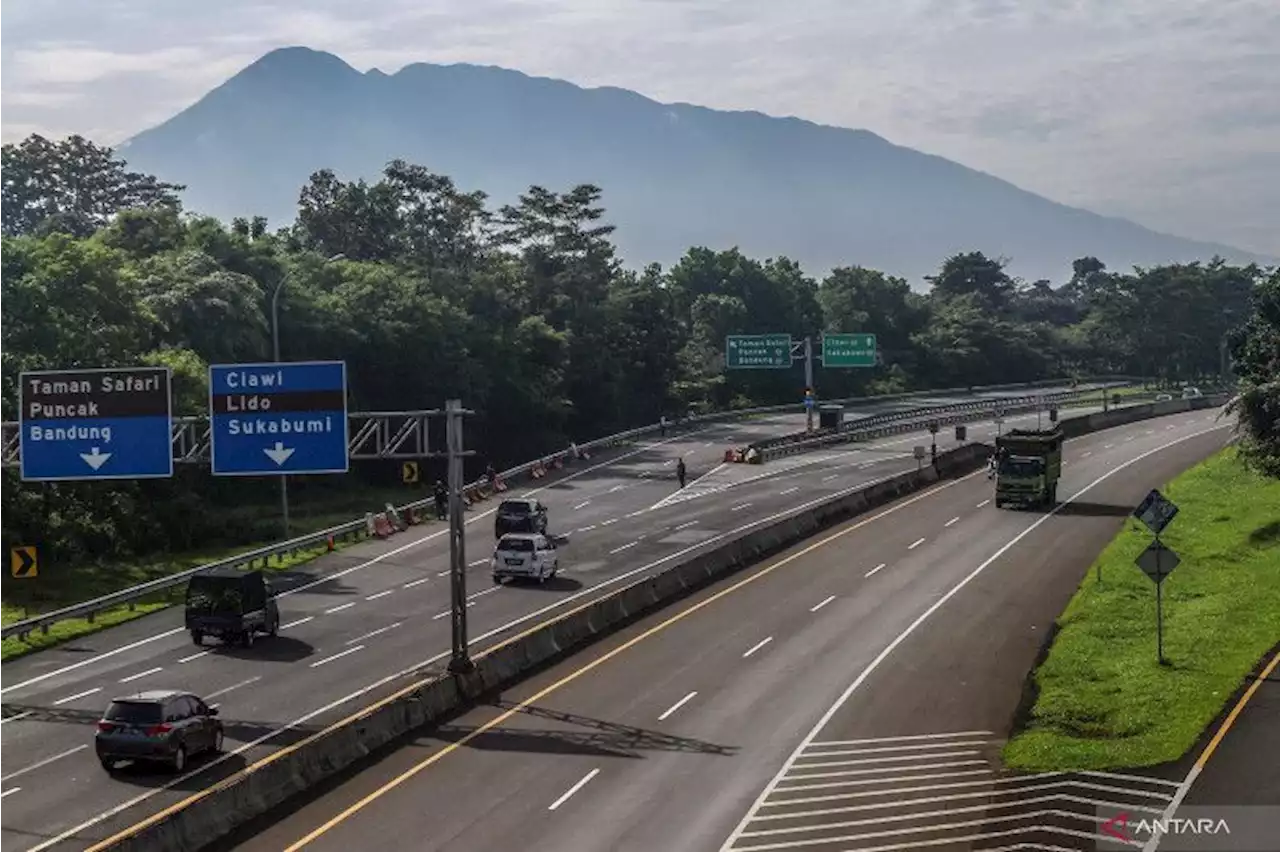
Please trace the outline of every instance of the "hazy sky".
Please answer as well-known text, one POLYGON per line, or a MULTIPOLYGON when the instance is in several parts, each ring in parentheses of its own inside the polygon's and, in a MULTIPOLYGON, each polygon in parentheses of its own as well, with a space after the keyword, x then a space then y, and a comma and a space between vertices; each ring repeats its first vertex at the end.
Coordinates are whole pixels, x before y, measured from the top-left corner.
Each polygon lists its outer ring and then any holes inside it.
POLYGON ((0 59, 4 141, 14 141, 33 131, 56 135, 78 132, 111 144, 166 118, 272 47, 299 44, 334 52, 361 70, 376 66, 390 72, 414 61, 494 64, 589 85, 617 85, 663 100, 772 113, 873 130, 891 141, 954 159, 1063 202, 1130 217, 1158 229, 1280 256, 1280 3, 1275 0, 592 0, 319 0, 274 3, 225 0, 5 0, 0 59))

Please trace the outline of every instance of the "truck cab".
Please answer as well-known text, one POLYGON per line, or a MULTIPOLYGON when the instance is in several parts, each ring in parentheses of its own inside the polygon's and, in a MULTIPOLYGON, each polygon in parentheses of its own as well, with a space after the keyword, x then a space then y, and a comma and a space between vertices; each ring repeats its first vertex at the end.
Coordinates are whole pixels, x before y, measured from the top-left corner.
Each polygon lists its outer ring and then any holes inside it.
POLYGON ((232 566, 192 576, 187 589, 185 612, 185 625, 194 643, 201 646, 206 635, 217 636, 224 642, 236 641, 247 647, 252 645, 256 634, 261 633, 274 636, 278 633, 280 618, 275 595, 262 570, 242 571, 232 566))
POLYGON ((995 506, 1002 509, 1005 505, 1025 505, 1054 506, 1057 501, 1057 487, 1061 474, 1063 434, 1059 428, 1049 430, 1013 430, 996 438, 997 457, 995 506))

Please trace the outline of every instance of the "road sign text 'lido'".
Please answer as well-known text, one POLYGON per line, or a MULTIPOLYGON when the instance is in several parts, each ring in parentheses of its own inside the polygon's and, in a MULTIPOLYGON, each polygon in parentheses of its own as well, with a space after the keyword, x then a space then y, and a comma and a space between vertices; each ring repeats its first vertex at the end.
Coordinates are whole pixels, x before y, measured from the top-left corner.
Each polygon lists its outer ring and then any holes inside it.
POLYGON ((211 464, 214 475, 247 475, 341 473, 348 471, 348 430, 345 364, 341 362, 296 362, 210 366, 211 464))

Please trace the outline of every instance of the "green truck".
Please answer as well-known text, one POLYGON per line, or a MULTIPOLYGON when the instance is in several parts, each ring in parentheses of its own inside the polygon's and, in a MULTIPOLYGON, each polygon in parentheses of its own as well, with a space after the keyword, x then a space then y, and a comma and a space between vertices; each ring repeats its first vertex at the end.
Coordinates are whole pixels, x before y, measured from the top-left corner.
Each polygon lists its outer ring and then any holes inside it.
POLYGON ((998 509, 1010 504, 1019 505, 1037 505, 1051 507, 1057 504, 1057 486, 1061 475, 1063 436, 1061 429, 1056 428, 1049 430, 1026 430, 1014 429, 996 438, 996 487, 995 504, 998 509))

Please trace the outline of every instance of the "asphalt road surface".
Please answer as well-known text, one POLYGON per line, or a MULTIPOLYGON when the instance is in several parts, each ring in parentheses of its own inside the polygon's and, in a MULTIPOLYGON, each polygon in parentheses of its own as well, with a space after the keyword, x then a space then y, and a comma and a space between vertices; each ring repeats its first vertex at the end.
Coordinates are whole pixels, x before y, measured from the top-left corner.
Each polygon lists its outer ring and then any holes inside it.
MULTIPOLYGON (((183 630, 180 609, 169 610, 3 665, 2 839, 5 850, 78 849, 216 780, 391 691, 448 659, 448 540, 443 524, 430 524, 381 541, 370 541, 327 556, 308 569, 281 576, 282 635, 248 649, 213 645, 196 649, 183 630), (94 724, 111 697, 154 688, 188 689, 219 705, 227 733, 227 755, 197 763, 182 777, 130 767, 108 777, 91 749, 94 724)), ((553 532, 570 532, 571 544, 561 553, 563 575, 544 586, 492 586, 489 576, 494 501, 478 506, 468 517, 470 629, 474 647, 481 648, 570 604, 608 593, 624 583, 796 506, 911 468, 910 448, 928 442, 928 434, 902 435, 873 444, 794 457, 765 466, 720 465, 725 447, 802 428, 803 416, 789 415, 711 427, 622 451, 603 461, 593 460, 545 484, 510 494, 535 494, 548 506, 553 532), (693 483, 673 501, 675 459, 684 456, 693 483)), ((894 407, 914 407, 953 400, 941 397, 894 407)), ((970 439, 979 440, 995 427, 979 424, 970 439)))
MULTIPOLYGON (((1222 447, 1229 433, 1215 410, 1160 418, 1069 441, 1059 508, 1051 514, 997 510, 990 505, 991 486, 982 472, 940 485, 823 534, 762 565, 708 589, 603 641, 485 705, 377 760, 276 821, 224 845, 244 850, 344 850, 355 848, 689 851, 962 848, 1012 848, 1004 832, 1049 833, 1058 848, 1070 848, 1094 827, 1044 801, 1051 795, 1120 801, 1157 810, 1171 799, 1174 783, 1134 776, 1033 777, 1010 785, 995 764, 1028 671, 1046 633, 1088 566, 1144 492, 1222 447)), ((697 500, 676 504, 677 517, 699 529, 747 495, 763 503, 765 489, 748 484, 709 518, 697 500)), ((822 479, 813 475, 768 482, 775 495, 791 482, 816 490, 822 479)))

